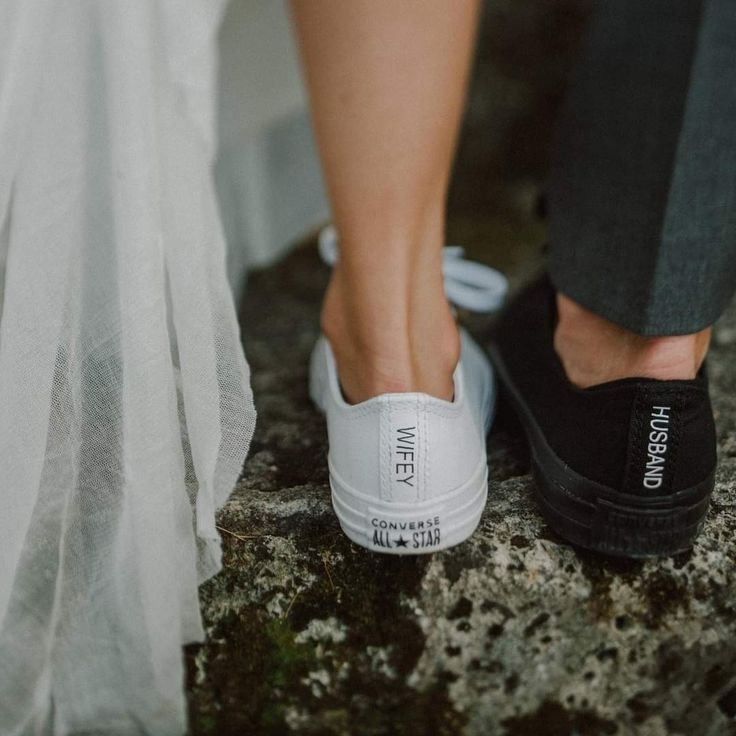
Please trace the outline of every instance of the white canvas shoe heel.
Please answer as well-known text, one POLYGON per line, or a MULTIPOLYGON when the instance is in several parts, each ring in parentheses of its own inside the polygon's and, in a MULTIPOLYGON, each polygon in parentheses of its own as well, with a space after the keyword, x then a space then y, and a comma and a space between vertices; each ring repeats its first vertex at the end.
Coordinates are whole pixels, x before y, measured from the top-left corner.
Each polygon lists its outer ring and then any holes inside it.
MULTIPOLYGON (((490 427, 495 403, 495 386, 490 361, 466 331, 461 329, 461 356, 453 375, 455 396, 450 402, 422 393, 387 393, 356 404, 349 404, 342 394, 334 354, 326 337, 320 336, 312 352, 310 368, 310 397, 326 417, 329 443, 328 464, 333 507, 344 533, 355 543, 373 551, 400 555, 436 552, 466 540, 478 526, 487 499, 488 475, 485 438, 490 427)), ((479 311, 490 311, 502 302, 506 287, 505 278, 491 268, 460 260, 461 249, 445 249, 445 287, 449 297, 458 305, 479 311)), ((333 264, 336 258, 336 237, 333 229, 324 230, 319 244, 323 260, 333 264)))
POLYGON ((488 475, 485 442, 495 403, 495 390, 490 364, 468 334, 462 331, 462 354, 454 375, 455 393, 453 401, 446 401, 421 393, 400 393, 384 394, 357 404, 346 403, 341 391, 334 357, 326 337, 320 337, 312 354, 310 370, 310 394, 313 401, 326 414, 329 440, 328 464, 333 506, 342 528, 351 540, 371 550, 394 554, 414 554, 437 551, 459 543, 469 537, 477 526, 486 501, 488 475))

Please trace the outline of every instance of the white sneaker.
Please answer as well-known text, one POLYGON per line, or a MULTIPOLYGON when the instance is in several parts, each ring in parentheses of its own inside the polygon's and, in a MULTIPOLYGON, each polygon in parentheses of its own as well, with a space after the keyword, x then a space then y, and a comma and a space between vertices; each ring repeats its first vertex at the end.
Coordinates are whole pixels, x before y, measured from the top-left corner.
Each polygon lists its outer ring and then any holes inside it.
POLYGON ((371 550, 393 554, 416 554, 438 551, 462 542, 470 536, 477 526, 486 502, 488 478, 485 437, 490 426, 495 400, 495 388, 490 364, 478 346, 465 331, 461 331, 462 346, 461 357, 454 374, 455 395, 451 402, 422 393, 387 393, 357 404, 348 404, 341 393, 335 360, 328 340, 321 335, 312 353, 310 369, 310 396, 326 416, 329 442, 328 464, 333 506, 343 530, 352 541, 371 550))
MULTIPOLYGON (((333 506, 344 532, 352 541, 368 549, 389 554, 421 554, 445 549, 466 540, 478 526, 487 498, 488 474, 485 438, 491 424, 496 394, 491 365, 480 347, 461 329, 461 356, 454 373, 454 399, 448 402, 423 393, 387 393, 357 404, 349 404, 343 398, 332 348, 324 335, 319 338, 312 353, 310 367, 310 397, 326 416, 329 443, 328 464, 333 506)), ((451 301, 471 309, 490 311, 501 303, 506 293, 506 281, 499 273, 479 264, 460 261, 461 249, 445 249, 445 286, 451 301)), ((323 260, 333 264, 336 259, 336 234, 330 227, 319 238, 323 260)))

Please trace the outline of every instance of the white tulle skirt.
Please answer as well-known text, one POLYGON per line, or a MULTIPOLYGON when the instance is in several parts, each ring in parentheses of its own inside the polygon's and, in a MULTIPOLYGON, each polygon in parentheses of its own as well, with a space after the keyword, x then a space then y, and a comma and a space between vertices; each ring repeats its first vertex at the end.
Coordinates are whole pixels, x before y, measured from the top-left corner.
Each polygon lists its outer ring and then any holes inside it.
POLYGON ((213 515, 234 486, 253 431, 255 414, 225 270, 225 254, 213 186, 215 41, 222 0, 4 0, 0 5, 0 251, 4 267, 0 344, 0 734, 182 734, 186 728, 181 644, 202 638, 197 585, 219 569, 221 552, 213 515))

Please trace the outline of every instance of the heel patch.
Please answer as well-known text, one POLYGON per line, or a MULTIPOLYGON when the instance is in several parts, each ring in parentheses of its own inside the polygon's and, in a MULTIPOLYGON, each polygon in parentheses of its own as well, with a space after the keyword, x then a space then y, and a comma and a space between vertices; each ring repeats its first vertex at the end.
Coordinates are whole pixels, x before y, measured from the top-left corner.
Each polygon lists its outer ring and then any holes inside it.
POLYGON ((408 502, 421 501, 425 496, 425 478, 427 443, 427 428, 421 399, 410 402, 396 402, 388 401, 381 415, 380 461, 381 471, 381 498, 386 501, 408 502))
POLYGON ((640 496, 657 496, 670 494, 672 490, 681 432, 682 417, 681 408, 682 398, 679 391, 660 391, 640 391, 635 398, 632 410, 627 457, 623 488, 624 492, 640 496))

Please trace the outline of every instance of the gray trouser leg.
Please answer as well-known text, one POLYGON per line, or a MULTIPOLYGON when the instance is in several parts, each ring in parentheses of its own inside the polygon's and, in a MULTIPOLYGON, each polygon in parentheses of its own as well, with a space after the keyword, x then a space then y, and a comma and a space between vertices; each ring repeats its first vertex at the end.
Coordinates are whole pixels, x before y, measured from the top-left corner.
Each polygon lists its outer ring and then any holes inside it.
POLYGON ((550 187, 550 271, 555 287, 589 309, 633 331, 648 335, 687 334, 714 323, 736 290, 736 0, 599 0, 562 113, 550 187))

